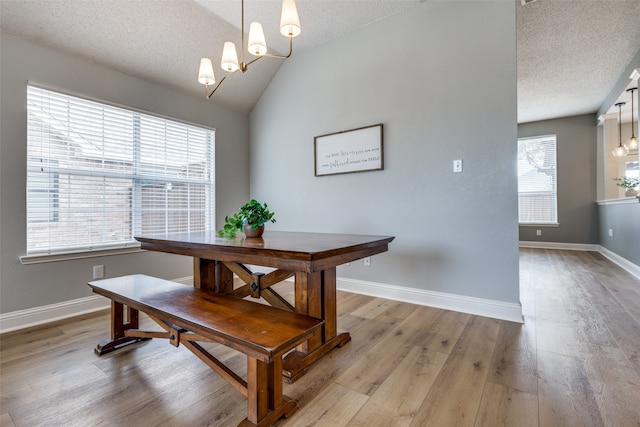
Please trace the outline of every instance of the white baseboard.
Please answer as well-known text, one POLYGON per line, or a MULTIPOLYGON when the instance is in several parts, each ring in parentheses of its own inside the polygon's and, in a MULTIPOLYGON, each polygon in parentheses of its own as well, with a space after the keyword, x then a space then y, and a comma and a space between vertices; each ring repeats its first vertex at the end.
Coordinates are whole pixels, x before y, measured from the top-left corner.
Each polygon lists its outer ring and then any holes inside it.
POLYGON ((519 247, 526 248, 552 249, 565 250, 588 251, 599 251, 601 245, 593 244, 563 243, 553 242, 524 241, 519 241, 519 247))
POLYGON ((0 314, 0 333, 4 333, 48 323, 63 319, 107 309, 110 307, 110 299, 97 295, 54 304, 16 311, 4 314, 0 314))
POLYGON ((640 266, 639 266, 624 258, 604 247, 600 246, 599 251, 602 255, 628 272, 638 279, 640 279, 640 266))
POLYGON ((520 303, 513 303, 440 292, 404 287, 364 281, 352 279, 338 278, 336 286, 339 290, 410 303, 460 312, 514 322, 523 323, 522 307, 520 303))

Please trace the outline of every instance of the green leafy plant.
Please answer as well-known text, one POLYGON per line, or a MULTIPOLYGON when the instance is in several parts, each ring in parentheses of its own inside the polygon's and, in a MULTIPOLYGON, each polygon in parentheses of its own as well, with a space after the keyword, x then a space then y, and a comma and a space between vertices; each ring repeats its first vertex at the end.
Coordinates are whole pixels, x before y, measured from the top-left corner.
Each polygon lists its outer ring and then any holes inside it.
POLYGON ((628 177, 618 177, 613 179, 618 182, 617 183, 616 185, 627 189, 633 189, 637 187, 640 183, 640 179, 636 178, 628 177))
POLYGON ((225 216, 225 223, 222 230, 217 231, 219 236, 226 237, 236 237, 237 231, 241 231, 246 223, 254 230, 269 222, 275 223, 274 212, 270 212, 266 203, 262 204, 254 199, 252 199, 247 203, 246 203, 240 208, 238 212, 233 214, 233 216, 225 216))

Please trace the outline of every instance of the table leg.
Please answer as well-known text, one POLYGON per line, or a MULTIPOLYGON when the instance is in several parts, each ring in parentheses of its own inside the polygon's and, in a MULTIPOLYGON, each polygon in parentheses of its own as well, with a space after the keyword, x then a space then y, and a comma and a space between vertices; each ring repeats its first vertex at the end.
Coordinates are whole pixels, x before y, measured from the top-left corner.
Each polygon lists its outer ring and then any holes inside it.
MULTIPOLYGON (((310 273, 297 272, 295 275, 295 311, 312 317, 324 319, 323 313, 322 288, 322 272, 310 273)), ((325 338, 324 327, 321 334, 316 334, 306 342, 296 348, 303 353, 309 353, 321 346, 325 338)))
POLYGON ((324 326, 325 342, 337 336, 337 310, 336 269, 334 268, 323 271, 323 287, 322 285, 323 314, 322 318, 325 322, 324 326))
POLYGON ((336 269, 331 268, 320 272, 309 273, 297 272, 295 276, 295 311, 304 314, 325 320, 321 331, 291 352, 283 359, 283 375, 291 383, 304 374, 307 367, 323 356, 336 346, 341 346, 349 342, 351 338, 348 332, 337 332, 336 269))
POLYGON ((194 265, 194 286, 198 288, 204 289, 226 294, 230 293, 233 289, 233 272, 226 267, 223 262, 194 257, 193 259, 194 265))

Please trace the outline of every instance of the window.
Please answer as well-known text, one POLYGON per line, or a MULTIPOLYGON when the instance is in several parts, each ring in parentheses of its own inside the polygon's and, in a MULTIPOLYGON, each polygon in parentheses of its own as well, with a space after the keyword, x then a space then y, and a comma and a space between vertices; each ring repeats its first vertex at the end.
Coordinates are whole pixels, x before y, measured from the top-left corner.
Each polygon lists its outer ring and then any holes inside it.
POLYGON ((556 166, 556 134, 536 137, 518 139, 518 187, 519 209, 519 223, 524 224, 557 224, 557 189, 556 166))
POLYGON ((124 247, 137 245, 134 235, 152 233, 208 230, 214 227, 214 131, 199 127, 60 93, 29 85, 27 91, 27 255, 124 247))
POLYGON ((640 162, 638 161, 627 161, 625 164, 625 177, 630 178, 640 178, 640 162))

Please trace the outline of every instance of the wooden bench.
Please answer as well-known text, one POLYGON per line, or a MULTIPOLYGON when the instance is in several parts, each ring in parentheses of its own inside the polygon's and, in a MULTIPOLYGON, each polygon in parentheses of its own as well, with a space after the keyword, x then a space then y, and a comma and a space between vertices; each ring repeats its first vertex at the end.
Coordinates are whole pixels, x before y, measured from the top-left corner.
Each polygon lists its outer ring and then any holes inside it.
POLYGON ((248 412, 247 418, 241 422, 239 426, 268 426, 281 417, 288 417, 296 411, 297 403, 283 394, 282 356, 290 350, 304 342, 320 329, 323 321, 300 314, 144 275, 133 275, 89 282, 94 292, 112 299, 111 322, 111 337, 98 345, 95 352, 102 354, 112 351, 131 341, 153 338, 167 338, 176 348, 181 343, 214 370, 247 398, 248 412), (220 343, 247 355, 248 360, 246 381, 199 345, 196 341, 220 343), (144 312, 162 327, 165 331, 143 331, 139 329, 139 312, 144 312))

